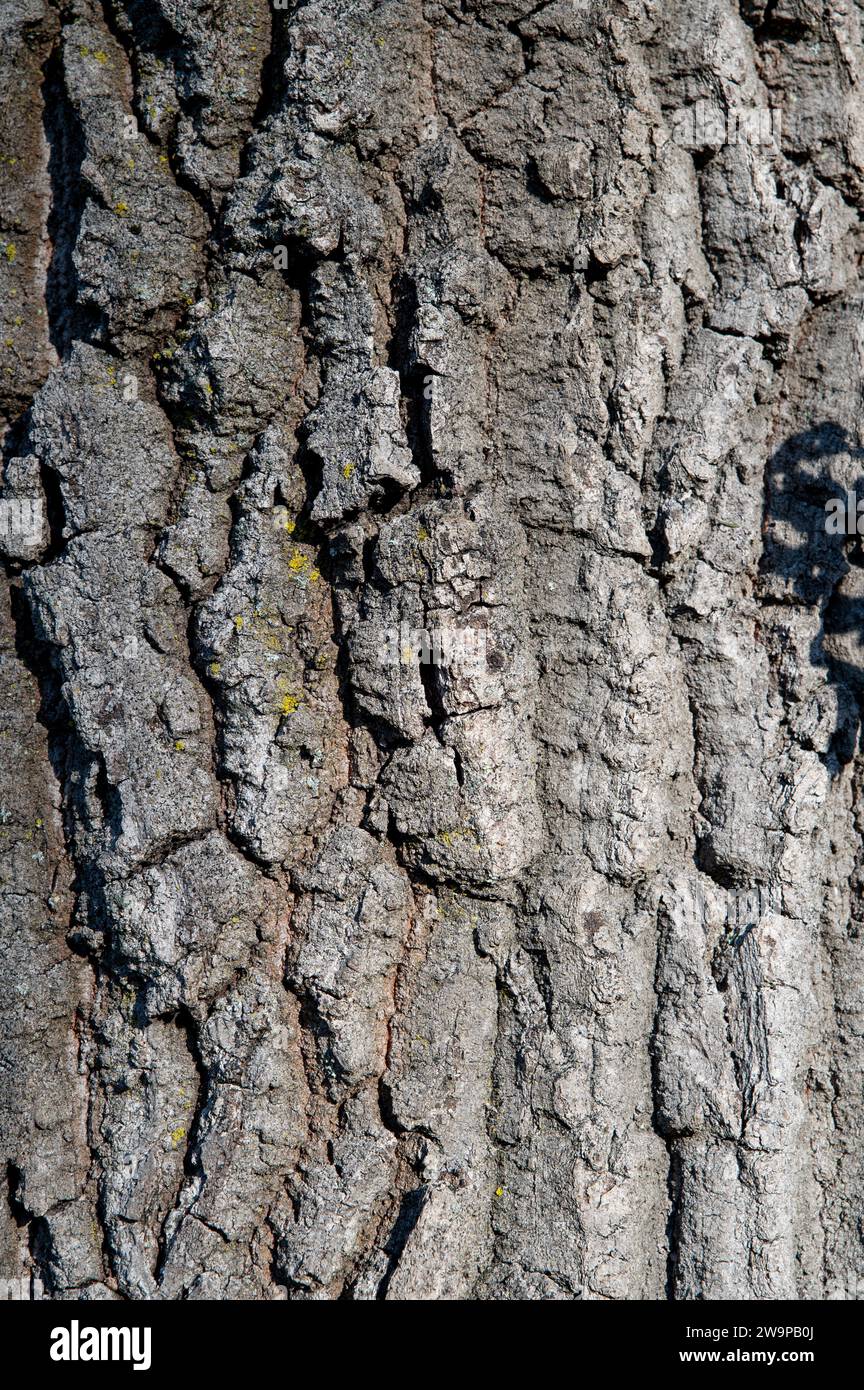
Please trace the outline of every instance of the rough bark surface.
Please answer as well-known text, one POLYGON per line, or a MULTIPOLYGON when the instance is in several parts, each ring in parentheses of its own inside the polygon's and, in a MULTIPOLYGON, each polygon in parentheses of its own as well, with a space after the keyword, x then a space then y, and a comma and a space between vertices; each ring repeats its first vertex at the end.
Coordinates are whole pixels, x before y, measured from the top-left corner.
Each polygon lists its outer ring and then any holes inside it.
POLYGON ((0 1275, 32 1267, 56 1299, 854 1299, 862 1289, 862 914, 864 559, 856 540, 826 534, 823 506, 864 474, 862 7, 851 0, 446 0, 68 0, 3 0, 0 237, 5 506, 36 525, 3 533, 6 580, 0 613, 2 932, 0 1135, 8 1182, 0 1219, 0 1275), (485 660, 383 658, 393 631, 480 630, 485 660), (768 138, 735 124, 752 111, 773 114, 768 138))

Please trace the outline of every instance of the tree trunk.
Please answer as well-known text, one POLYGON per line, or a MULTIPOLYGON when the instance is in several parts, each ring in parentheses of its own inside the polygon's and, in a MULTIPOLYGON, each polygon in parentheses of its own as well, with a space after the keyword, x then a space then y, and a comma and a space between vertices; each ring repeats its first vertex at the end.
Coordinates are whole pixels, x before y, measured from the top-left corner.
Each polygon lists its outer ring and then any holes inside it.
POLYGON ((5 100, 0 218, 5 429, 2 521, 2 1137, 10 1193, 0 1216, 0 1276, 34 1269, 52 1299, 850 1299, 861 1290, 862 968, 860 938, 864 561, 856 538, 825 526, 827 505, 861 485, 864 345, 860 262, 864 148, 860 11, 851 0, 604 0, 285 0, 5 0, 0 35, 5 100))

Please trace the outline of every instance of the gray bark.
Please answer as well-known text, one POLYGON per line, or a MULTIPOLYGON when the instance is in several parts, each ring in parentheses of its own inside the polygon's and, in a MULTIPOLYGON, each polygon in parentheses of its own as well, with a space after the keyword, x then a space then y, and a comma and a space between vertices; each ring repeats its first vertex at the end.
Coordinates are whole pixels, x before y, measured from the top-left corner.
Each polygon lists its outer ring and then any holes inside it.
POLYGON ((0 1217, 0 1276, 33 1267, 54 1299, 851 1299, 862 1289, 862 759, 859 749, 864 583, 858 540, 826 533, 825 502, 858 485, 863 469, 861 217, 864 170, 861 10, 852 0, 547 0, 299 0, 279 10, 262 0, 6 0, 0 15, 4 469, 3 501, 0 1132, 9 1188, 0 1217))

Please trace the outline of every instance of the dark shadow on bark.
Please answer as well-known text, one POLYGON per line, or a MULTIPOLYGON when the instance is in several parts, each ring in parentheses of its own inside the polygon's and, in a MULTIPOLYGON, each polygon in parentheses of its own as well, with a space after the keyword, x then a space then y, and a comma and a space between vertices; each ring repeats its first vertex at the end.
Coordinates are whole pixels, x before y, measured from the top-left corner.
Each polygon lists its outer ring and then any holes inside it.
POLYGON ((415 1228, 429 1195, 429 1188, 425 1185, 404 1194, 401 1200, 398 1215, 384 1248, 388 1258, 388 1266, 376 1293, 376 1300, 385 1300, 392 1279, 410 1237, 415 1228))
POLYGON ((861 697, 864 692, 864 667, 832 655, 830 639, 856 632, 864 645, 864 599, 840 592, 843 580, 853 568, 864 566, 864 534, 833 533, 828 529, 829 504, 836 499, 846 508, 848 495, 864 502, 864 474, 853 477, 850 469, 844 478, 839 459, 864 460, 864 449, 843 426, 829 420, 788 438, 772 455, 767 466, 762 576, 777 575, 784 579, 789 597, 819 610, 821 624, 809 650, 811 662, 826 671, 826 680, 837 688, 838 706, 835 728, 828 751, 820 755, 835 776, 854 756, 860 738, 862 718, 861 697))
POLYGON ((85 201, 85 193, 81 171, 85 156, 84 132, 66 90, 60 47, 58 43, 45 65, 43 72, 44 131, 49 150, 48 171, 52 193, 47 229, 52 251, 46 277, 45 299, 50 339, 60 358, 67 356, 75 339, 102 341, 106 335, 105 315, 93 306, 82 308, 78 301, 78 277, 74 262, 74 252, 78 240, 85 201))

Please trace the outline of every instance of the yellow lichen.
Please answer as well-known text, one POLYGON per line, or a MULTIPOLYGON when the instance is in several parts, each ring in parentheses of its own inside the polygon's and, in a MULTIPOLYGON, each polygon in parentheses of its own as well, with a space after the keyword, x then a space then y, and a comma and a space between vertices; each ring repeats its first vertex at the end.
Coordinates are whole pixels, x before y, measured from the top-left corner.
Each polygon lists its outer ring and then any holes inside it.
POLYGON ((187 1130, 181 1126, 176 1128, 172 1131, 170 1136, 172 1144, 176 1147, 186 1136, 187 1130))
POLYGON ((121 216, 125 216, 128 211, 128 205, 125 201, 121 200, 115 204, 114 209, 116 215, 121 216))
POLYGON ((352 477, 355 467, 354 463, 349 461, 344 464, 342 468, 342 475, 346 480, 352 477))
POLYGON ((294 713, 300 705, 300 697, 290 694, 286 694, 282 700, 280 708, 283 715, 289 715, 294 713))
POLYGON ((102 49, 95 51, 93 55, 96 61, 101 65, 105 65, 108 61, 108 54, 102 49))
POLYGON ((448 830, 440 832, 437 838, 448 847, 452 846, 454 842, 460 839, 466 839, 473 843, 478 850, 480 848, 479 839, 477 832, 473 826, 465 826, 459 825, 448 830))
POLYGON ((8 262, 14 262, 17 252, 15 244, 9 241, 6 245, 5 253, 8 262))
POLYGON ((177 739, 174 744, 175 751, 181 752, 185 751, 186 745, 185 741, 181 739, 177 739))
POLYGON ((238 633, 242 630, 244 623, 242 615, 236 614, 233 620, 235 629, 238 633))

